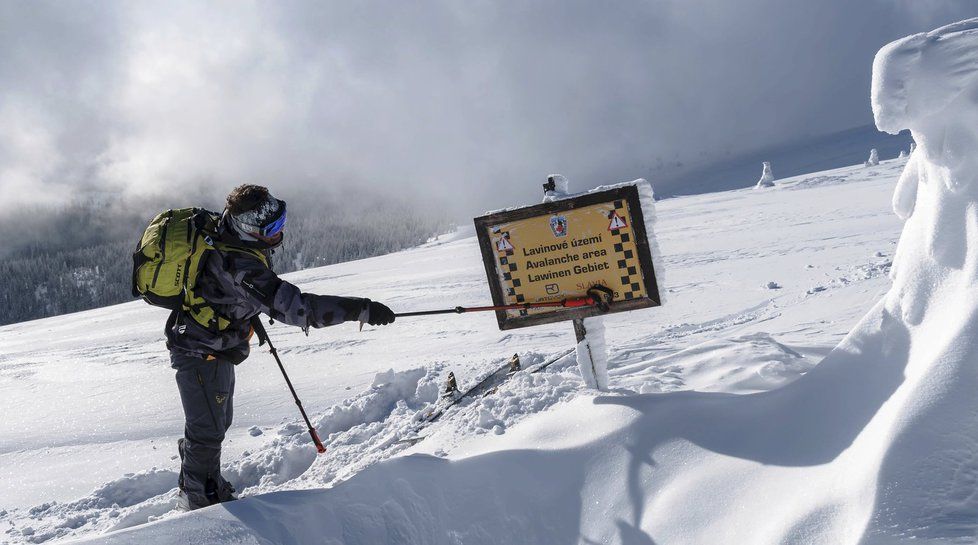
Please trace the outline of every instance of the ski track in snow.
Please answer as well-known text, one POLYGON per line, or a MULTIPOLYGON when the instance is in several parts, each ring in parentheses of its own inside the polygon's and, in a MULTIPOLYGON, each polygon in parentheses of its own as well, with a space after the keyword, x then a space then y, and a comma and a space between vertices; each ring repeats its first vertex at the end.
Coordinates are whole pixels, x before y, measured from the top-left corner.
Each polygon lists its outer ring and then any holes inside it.
MULTIPOLYGON (((668 306, 606 317, 612 398, 683 390, 747 395, 783 387, 803 375, 836 344, 869 304, 884 293, 899 225, 885 206, 887 195, 906 160, 892 160, 873 168, 853 167, 777 181, 775 187, 670 199, 658 203, 658 235, 670 281, 668 306)), ((506 332, 497 331, 492 314, 411 321, 405 318, 389 328, 356 333, 341 327, 304 334, 277 324, 269 330, 330 452, 317 456, 266 353, 255 346, 252 358, 239 368, 235 423, 225 457, 224 473, 246 498, 281 491, 334 487, 384 460, 419 453, 449 459, 474 439, 503 435, 530 416, 587 397, 571 354, 538 374, 518 373, 491 395, 464 401, 423 432, 427 439, 415 446, 398 441, 411 433, 436 399, 445 374, 454 369, 463 390, 519 352, 525 369, 574 346, 570 323, 506 332)), ((166 354, 160 342, 161 314, 138 303, 0 328, 0 393, 11 393, 13 407, 35 394, 60 393, 89 404, 52 431, 34 430, 31 413, 15 414, 3 435, 19 439, 0 448, 0 464, 7 478, 24 471, 35 490, 28 499, 0 494, 0 536, 8 543, 48 543, 65 538, 92 535, 173 517, 177 465, 172 444, 182 425, 166 354), (113 444, 123 457, 142 452, 122 471, 72 498, 30 502, 58 482, 26 471, 35 458, 61 446, 61 459, 86 453, 96 462, 110 458, 113 444), (105 415, 109 399, 125 391, 140 399, 122 399, 121 419, 105 415), (88 366, 93 380, 71 384, 71 366, 88 366), (92 335, 86 324, 95 320, 113 326, 92 335), (145 453, 151 439, 159 439, 159 452, 145 453), (57 337, 41 344, 38 339, 52 331, 57 337)), ((296 273, 289 278, 312 291, 362 294, 404 309, 470 304, 489 297, 471 229, 458 234, 397 254, 296 273)), ((962 482, 977 472, 972 457, 961 458, 962 482)), ((76 467, 68 460, 47 470, 76 467)))

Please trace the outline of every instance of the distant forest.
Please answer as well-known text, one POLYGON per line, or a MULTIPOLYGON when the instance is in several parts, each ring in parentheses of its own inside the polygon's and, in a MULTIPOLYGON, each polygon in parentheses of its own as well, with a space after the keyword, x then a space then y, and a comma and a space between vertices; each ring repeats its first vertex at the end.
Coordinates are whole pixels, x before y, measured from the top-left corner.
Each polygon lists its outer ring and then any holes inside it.
MULTIPOLYGON (((100 307, 133 300, 130 289, 132 254, 145 226, 159 212, 168 208, 200 206, 216 211, 223 209, 221 199, 203 197, 176 202, 162 198, 132 202, 102 195, 56 208, 42 207, 21 210, 0 216, 0 325, 100 307)), ((296 197, 281 195, 290 205, 286 240, 273 257, 274 269, 280 273, 380 255, 417 245, 454 227, 443 214, 430 212, 431 208, 354 190, 341 193, 296 197)))

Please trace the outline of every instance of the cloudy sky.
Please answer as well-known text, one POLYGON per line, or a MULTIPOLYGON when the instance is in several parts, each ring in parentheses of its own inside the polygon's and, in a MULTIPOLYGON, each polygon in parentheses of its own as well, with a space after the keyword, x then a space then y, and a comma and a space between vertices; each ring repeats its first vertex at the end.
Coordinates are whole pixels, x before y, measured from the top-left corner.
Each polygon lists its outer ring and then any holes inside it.
POLYGON ((972 0, 666 0, 599 2, 589 0, 511 1, 180 2, 27 2, 0 0, 0 210, 29 201, 62 199, 79 191, 172 192, 188 187, 213 187, 221 192, 241 181, 264 183, 292 196, 309 187, 367 186, 398 195, 434 196, 455 201, 458 215, 534 200, 547 173, 560 171, 579 187, 649 175, 656 164, 703 160, 871 123, 868 95, 872 57, 881 46, 898 37, 976 14, 972 0))

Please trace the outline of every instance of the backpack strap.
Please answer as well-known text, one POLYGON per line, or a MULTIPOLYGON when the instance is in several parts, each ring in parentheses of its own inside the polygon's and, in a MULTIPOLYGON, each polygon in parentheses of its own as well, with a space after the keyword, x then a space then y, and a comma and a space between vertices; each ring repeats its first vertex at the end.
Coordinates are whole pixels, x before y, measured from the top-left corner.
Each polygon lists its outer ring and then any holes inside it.
POLYGON ((201 273, 207 258, 210 252, 215 252, 223 258, 228 252, 237 252, 257 257, 263 264, 268 265, 267 257, 259 250, 231 246, 216 239, 216 233, 205 228, 200 230, 198 237, 193 243, 201 245, 203 249, 192 253, 190 258, 196 262, 188 262, 188 270, 195 271, 193 275, 188 275, 188 282, 185 289, 183 309, 197 323, 215 333, 225 330, 231 324, 231 318, 219 312, 203 298, 197 295, 194 289, 197 279, 201 273))

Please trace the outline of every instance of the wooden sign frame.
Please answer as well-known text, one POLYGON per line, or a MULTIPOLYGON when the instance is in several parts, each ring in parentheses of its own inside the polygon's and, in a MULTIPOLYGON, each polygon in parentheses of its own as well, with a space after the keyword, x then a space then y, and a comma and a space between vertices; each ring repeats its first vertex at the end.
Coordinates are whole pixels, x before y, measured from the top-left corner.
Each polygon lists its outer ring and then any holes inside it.
MULTIPOLYGON (((501 258, 492 238, 492 229, 512 222, 545 216, 558 219, 561 213, 595 205, 610 203, 614 206, 626 203, 629 217, 625 219, 633 236, 638 267, 645 296, 625 299, 615 298, 609 313, 623 312, 662 305, 656 280, 637 186, 626 185, 609 190, 583 194, 579 196, 547 203, 504 211, 475 218, 474 222, 494 305, 505 305, 504 286, 500 281, 509 274, 501 269, 501 258)), ((512 316, 509 311, 495 311, 500 330, 505 330, 583 318, 606 314, 592 306, 571 308, 556 308, 545 312, 526 315, 512 316)), ((559 220, 551 220, 551 226, 556 223, 559 230, 559 220)), ((576 296, 585 296, 581 293, 576 296)))

